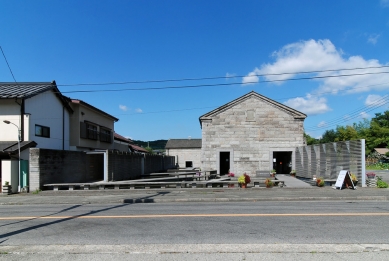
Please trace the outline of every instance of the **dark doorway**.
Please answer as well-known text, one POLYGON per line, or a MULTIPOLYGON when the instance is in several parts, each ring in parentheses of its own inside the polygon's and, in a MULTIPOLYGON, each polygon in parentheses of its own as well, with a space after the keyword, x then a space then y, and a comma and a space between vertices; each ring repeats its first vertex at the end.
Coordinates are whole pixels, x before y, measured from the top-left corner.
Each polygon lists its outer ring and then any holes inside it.
POLYGON ((87 182, 104 180, 104 154, 100 153, 102 154, 87 154, 87 178, 87 182))
POLYGON ((282 152, 284 151, 276 151, 278 152, 273 152, 273 167, 276 171, 277 174, 288 174, 291 172, 292 168, 292 152, 290 151, 282 152))
POLYGON ((220 152, 220 167, 219 165, 220 173, 218 174, 222 175, 226 175, 230 169, 230 152, 220 152))

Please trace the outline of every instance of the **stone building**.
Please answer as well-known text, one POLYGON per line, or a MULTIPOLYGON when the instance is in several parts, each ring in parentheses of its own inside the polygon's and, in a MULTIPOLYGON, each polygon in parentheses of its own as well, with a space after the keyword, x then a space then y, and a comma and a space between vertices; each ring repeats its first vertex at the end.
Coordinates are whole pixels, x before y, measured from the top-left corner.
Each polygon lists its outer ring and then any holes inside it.
POLYGON ((278 174, 283 173, 288 173, 295 167, 295 148, 304 145, 304 129, 303 125, 306 115, 300 112, 252 91, 249 93, 203 115, 199 118, 202 130, 201 165, 202 169, 215 169, 221 174, 226 174, 229 170, 234 173, 240 175, 246 172, 251 175, 256 173, 256 171, 269 171, 274 168, 278 174))
POLYGON ((176 156, 176 162, 180 168, 192 168, 201 167, 201 143, 202 145, 201 139, 194 139, 188 138, 190 139, 169 139, 165 147, 166 151, 166 155, 172 156, 176 156))

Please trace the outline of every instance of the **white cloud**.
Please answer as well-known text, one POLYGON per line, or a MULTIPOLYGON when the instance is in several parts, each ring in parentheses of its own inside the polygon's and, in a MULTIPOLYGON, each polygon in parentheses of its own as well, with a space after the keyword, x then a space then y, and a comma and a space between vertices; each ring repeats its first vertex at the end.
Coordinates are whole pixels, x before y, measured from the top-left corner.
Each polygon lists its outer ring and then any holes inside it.
POLYGON ((365 101, 365 105, 371 107, 371 106, 375 106, 379 104, 380 104, 380 102, 383 97, 379 95, 368 95, 365 101))
POLYGON ((119 105, 120 110, 125 111, 127 111, 128 110, 127 106, 123 105, 119 105))
POLYGON ((299 97, 297 98, 290 99, 284 103, 284 104, 288 106, 304 113, 311 116, 313 115, 322 114, 331 110, 326 103, 328 103, 326 99, 322 97, 321 98, 312 96, 307 94, 306 98, 299 97))
POLYGON ((324 121, 322 121, 316 126, 319 127, 326 127, 327 125, 328 124, 324 121))
POLYGON ((359 114, 360 118, 361 118, 365 119, 370 117, 366 112, 362 112, 359 114))
POLYGON ((372 34, 368 36, 368 43, 370 43, 374 45, 377 43, 378 39, 380 36, 380 34, 372 34))
POLYGON ((259 81, 259 77, 255 75, 257 74, 255 70, 254 71, 249 73, 247 76, 243 77, 242 82, 244 84, 251 84, 258 83, 259 81))
POLYGON ((142 109, 138 108, 135 110, 137 113, 142 113, 144 111, 142 109))
MULTIPOLYGON (((286 45, 272 54, 276 61, 272 63, 263 64, 260 68, 256 68, 245 76, 242 81, 243 85, 249 82, 260 82, 258 75, 268 74, 269 75, 263 76, 265 80, 269 81, 290 79, 296 76, 296 72, 332 70, 337 68, 342 69, 348 69, 372 67, 378 67, 383 65, 376 59, 366 60, 360 56, 356 56, 344 57, 343 51, 337 49, 329 39, 323 40, 314 40, 302 41, 286 45), (282 75, 273 75, 282 73, 282 75)), ((336 94, 340 91, 345 90, 349 93, 358 92, 365 92, 373 89, 377 90, 381 90, 389 87, 389 74, 368 74, 364 75, 326 78, 316 79, 315 81, 319 83, 318 89, 312 93, 328 93, 336 94)), ((342 70, 333 72, 323 72, 307 74, 301 74, 297 77, 306 77, 319 76, 317 77, 369 73, 387 71, 385 68, 381 69, 342 70)), ((273 82, 280 85, 282 81, 273 82)))

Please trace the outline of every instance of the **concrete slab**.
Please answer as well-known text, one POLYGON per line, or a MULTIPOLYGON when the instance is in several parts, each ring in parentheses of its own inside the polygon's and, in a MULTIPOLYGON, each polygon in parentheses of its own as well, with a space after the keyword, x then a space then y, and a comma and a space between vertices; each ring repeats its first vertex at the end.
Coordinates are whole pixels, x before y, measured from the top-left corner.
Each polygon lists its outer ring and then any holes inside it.
POLYGON ((289 176, 291 175, 278 174, 277 173, 276 178, 284 181, 284 185, 287 187, 292 188, 299 188, 312 187, 311 185, 294 177, 289 176))

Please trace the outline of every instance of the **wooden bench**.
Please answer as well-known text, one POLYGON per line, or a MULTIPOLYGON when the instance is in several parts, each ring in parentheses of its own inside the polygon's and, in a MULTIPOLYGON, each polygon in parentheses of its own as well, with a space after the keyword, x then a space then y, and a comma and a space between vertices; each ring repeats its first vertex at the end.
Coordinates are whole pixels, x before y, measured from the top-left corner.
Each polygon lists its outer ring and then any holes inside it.
MULTIPOLYGON (((116 190, 125 187, 131 189, 142 188, 149 189, 153 187, 166 188, 166 187, 183 188, 195 188, 200 187, 211 188, 214 186, 222 186, 223 188, 227 188, 231 185, 239 185, 237 179, 233 179, 232 181, 230 177, 223 178, 201 181, 194 180, 192 181, 170 181, 171 178, 158 179, 148 180, 133 180, 129 181, 107 182, 85 183, 67 183, 49 184, 45 184, 44 187, 53 187, 55 192, 62 188, 67 188, 71 191, 78 187, 81 189, 88 190, 93 187, 97 187, 101 190, 104 190, 108 187, 112 187, 116 190)), ((257 180, 259 179, 252 179, 252 183, 254 188, 258 188, 261 184, 265 184, 265 179, 257 180)), ((271 181, 275 184, 280 184, 285 185, 283 180, 272 179, 271 181)))

